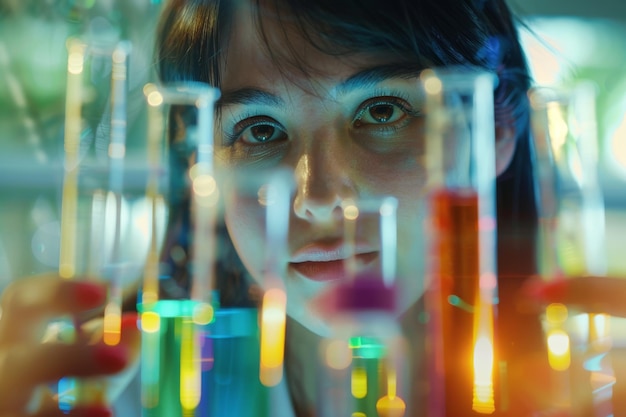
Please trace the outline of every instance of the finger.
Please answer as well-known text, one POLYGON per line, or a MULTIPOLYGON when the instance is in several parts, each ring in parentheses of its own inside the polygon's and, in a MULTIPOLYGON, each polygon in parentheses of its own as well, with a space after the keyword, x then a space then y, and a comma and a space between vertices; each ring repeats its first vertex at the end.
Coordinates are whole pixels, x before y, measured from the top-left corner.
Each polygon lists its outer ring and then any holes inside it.
MULTIPOLYGON (((138 318, 136 313, 124 313, 121 319, 121 332, 120 343, 127 347, 128 355, 128 365, 125 370, 110 376, 97 378, 102 382, 107 392, 105 398, 113 402, 128 385, 137 370, 140 349, 141 333, 138 326, 138 318)), ((84 324, 82 330, 84 334, 89 336, 90 344, 101 343, 102 339, 103 320, 101 318, 92 320, 84 324)), ((49 389, 44 389, 39 392, 40 396, 31 399, 32 405, 29 409, 36 410, 42 407, 46 407, 50 409, 58 408, 57 397, 52 395, 49 389)))
POLYGON ((37 416, 42 415, 46 416, 51 415, 57 415, 61 410, 56 396, 49 385, 40 385, 33 393, 29 402, 25 409, 28 416, 37 416))
POLYGON ((100 406, 91 406, 87 407, 82 407, 67 411, 62 411, 57 407, 53 407, 38 411, 34 414, 16 413, 4 414, 0 414, 0 417, 111 417, 112 413, 109 408, 100 406))
POLYGON ((33 392, 33 387, 68 376, 75 377, 89 377, 112 374, 121 371, 128 363, 128 349, 125 345, 109 346, 103 344, 91 345, 74 344, 70 345, 58 344, 31 345, 17 346, 0 351, 0 368, 2 372, 0 376, 0 417, 3 411, 21 409, 26 406, 33 392))
POLYGON ((624 295, 626 291, 626 279, 607 277, 585 276, 586 277, 565 278, 548 281, 533 280, 523 287, 520 300, 534 306, 545 305, 551 303, 562 303, 589 313, 603 313, 616 316, 626 317, 626 303, 624 303, 624 295))
POLYGON ((70 417, 112 417, 112 412, 108 407, 100 406, 81 406, 71 410, 69 413, 61 414, 65 417, 69 416, 70 417))
POLYGON ((64 280, 52 275, 39 275, 18 280, 13 283, 3 292, 0 306, 2 314, 0 318, 0 345, 8 345, 23 342, 37 340, 46 321, 53 317, 68 314, 77 314, 85 310, 94 308, 103 304, 106 298, 107 290, 105 285, 91 281, 74 281, 64 280))
POLYGON ((75 405, 70 411, 65 408, 61 409, 57 397, 52 395, 48 389, 47 391, 46 400, 42 402, 40 407, 36 408, 34 412, 28 414, 34 416, 65 416, 63 417, 71 416, 80 417, 84 416, 95 417, 107 417, 112 415, 111 411, 108 407, 101 403, 93 404, 87 404, 75 405))

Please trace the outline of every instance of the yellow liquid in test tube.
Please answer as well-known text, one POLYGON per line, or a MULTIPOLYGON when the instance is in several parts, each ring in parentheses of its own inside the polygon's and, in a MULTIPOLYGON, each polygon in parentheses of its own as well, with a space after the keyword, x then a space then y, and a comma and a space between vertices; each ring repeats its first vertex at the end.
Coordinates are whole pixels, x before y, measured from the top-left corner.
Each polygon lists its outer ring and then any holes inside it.
POLYGON ((201 365, 200 358, 201 358, 200 351, 199 340, 195 331, 196 324, 188 318, 182 321, 181 337, 180 378, 180 401, 184 410, 194 410, 200 402, 201 394, 201 376, 200 369, 201 365))
POLYGON ((380 398, 376 405, 376 409, 380 417, 404 417, 406 409, 406 404, 401 398, 397 396, 397 378, 395 369, 391 365, 387 370, 387 395, 380 398))
POLYGON ((494 377, 494 355, 493 306, 490 293, 481 296, 480 290, 477 296, 477 304, 475 309, 474 322, 475 329, 473 361, 474 379, 472 409, 476 412, 482 414, 490 414, 495 412, 494 377))
POLYGON ((281 381, 283 373, 284 345, 285 339, 286 309, 286 295, 284 291, 280 289, 269 289, 264 296, 261 315, 261 348, 260 379, 262 384, 266 386, 275 386, 281 381))

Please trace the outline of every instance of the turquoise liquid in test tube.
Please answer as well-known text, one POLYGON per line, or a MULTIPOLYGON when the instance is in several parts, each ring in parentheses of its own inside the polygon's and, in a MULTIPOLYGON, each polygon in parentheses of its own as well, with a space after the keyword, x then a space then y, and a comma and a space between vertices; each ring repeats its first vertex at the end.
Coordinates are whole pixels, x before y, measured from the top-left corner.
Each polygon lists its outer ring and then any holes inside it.
MULTIPOLYGON (((122 276, 120 245, 122 240, 121 219, 121 201, 124 184, 123 178, 126 134, 126 114, 128 62, 131 49, 128 42, 100 42, 96 39, 86 41, 76 38, 67 40, 68 55, 64 142, 65 157, 61 212, 59 274, 63 279, 77 279, 88 277, 109 278, 110 290, 104 317, 104 342, 112 346, 119 342, 121 322, 122 276), (114 236, 107 236, 105 225, 113 224, 114 236)), ((65 377, 58 384, 59 409, 68 410, 75 405, 107 403, 105 381, 92 380, 78 381, 65 377)), ((80 321, 74 317, 74 338, 81 338, 80 321)))
POLYGON ((397 200, 390 196, 345 200, 342 205, 345 249, 348 253, 345 259, 344 273, 332 291, 332 304, 328 308, 330 330, 320 347, 321 370, 318 388, 319 396, 317 401, 321 416, 351 415, 356 416, 397 416, 412 415, 412 406, 409 391, 409 363, 407 342, 401 330, 396 309, 396 298, 397 236, 397 200), (364 245, 378 251, 364 253, 364 245))
POLYGON ((283 380, 287 297, 285 289, 285 261, 288 257, 287 244, 294 186, 293 172, 287 168, 265 169, 255 169, 236 165, 224 167, 222 172, 226 223, 230 229, 244 228, 255 231, 248 241, 240 244, 239 250, 251 250, 256 258, 255 265, 260 265, 259 270, 251 270, 252 274, 263 291, 263 295, 259 309, 222 309, 220 313, 225 315, 224 320, 245 319, 258 325, 246 327, 250 330, 243 339, 237 326, 221 326, 219 314, 214 325, 225 330, 211 333, 210 337, 214 337, 215 359, 214 368, 220 367, 207 376, 212 377, 214 386, 222 385, 219 412, 210 415, 218 416, 267 417, 280 414, 280 410, 274 410, 271 398, 283 380))
POLYGON ((215 89, 199 82, 175 85, 158 86, 149 84, 144 87, 147 106, 147 176, 146 195, 149 205, 149 228, 150 242, 144 273, 143 287, 138 306, 141 316, 142 344, 141 361, 142 408, 144 416, 194 416, 203 397, 202 374, 203 364, 213 359, 203 357, 205 338, 205 326, 213 321, 217 301, 214 296, 215 227, 218 211, 219 191, 213 170, 213 130, 214 104, 219 94, 215 89), (161 259, 178 261, 178 269, 170 263, 170 268, 165 268, 161 259))
POLYGON ((457 68, 426 70, 420 76, 426 99, 426 157, 429 210, 428 288, 426 292, 427 309, 430 315, 429 334, 433 342, 431 363, 429 416, 446 416, 484 414, 494 413, 496 405, 494 318, 497 295, 495 185, 494 75, 479 69, 457 68))

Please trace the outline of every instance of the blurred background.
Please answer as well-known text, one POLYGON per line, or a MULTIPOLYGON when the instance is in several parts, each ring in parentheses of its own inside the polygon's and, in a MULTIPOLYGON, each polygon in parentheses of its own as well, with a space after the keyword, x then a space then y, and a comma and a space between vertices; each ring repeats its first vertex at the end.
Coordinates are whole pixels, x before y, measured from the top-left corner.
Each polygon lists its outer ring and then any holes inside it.
MULTIPOLYGON (((536 84, 543 85, 570 85, 583 79, 593 80, 598 88, 598 99, 597 108, 600 139, 603 146, 602 153, 603 165, 607 173, 606 177, 626 178, 626 80, 626 4, 620 0, 598 0, 594 1, 572 0, 509 0, 510 7, 524 20, 520 29, 536 84)), ((609 186, 618 187, 624 185, 616 183, 609 186)), ((622 194, 626 197, 626 189, 622 194)))
MULTIPOLYGON (((63 181, 64 125, 67 64, 66 40, 71 37, 91 38, 110 43, 123 39, 131 41, 132 46, 128 75, 128 120, 126 146, 126 158, 140 157, 145 150, 145 134, 137 134, 139 113, 144 101, 142 89, 147 82, 154 81, 152 60, 155 26, 162 3, 153 0, 0 0, 0 290, 14 278, 57 270, 59 262, 61 195, 63 181)), ((147 249, 148 207, 139 203, 122 205, 123 240, 144 255, 147 249)), ((81 143, 93 140, 106 135, 90 130, 81 132, 81 143)), ((92 67, 90 73, 94 79, 98 72, 110 73, 111 69, 92 67)), ((103 252, 111 251, 111 239, 104 236, 103 252)), ((110 210, 111 203, 107 198, 102 209, 110 210)), ((105 90, 111 86, 103 82, 101 89, 105 90)), ((91 93, 106 96, 106 91, 91 93)))
MULTIPOLYGON (((153 35, 161 2, 157 0, 0 0, 0 291, 12 278, 52 269, 58 261, 58 248, 54 243, 58 238, 58 225, 53 222, 58 216, 58 187, 50 187, 45 192, 36 188, 61 183, 60 163, 63 153, 63 122, 67 55, 65 43, 69 36, 88 33, 98 36, 131 40, 133 47, 131 56, 129 84, 131 99, 141 97, 141 87, 154 78, 152 59, 153 35), (49 193, 45 198, 22 198, 25 194, 35 195, 49 193)), ((626 6, 623 0, 509 0, 510 5, 520 17, 520 29, 536 85, 570 85, 582 79, 592 79, 598 86, 598 113, 602 151, 602 164, 617 189, 625 186, 626 175, 626 6)), ((128 135, 128 151, 141 148, 141 135, 128 135)), ((626 196, 626 192, 613 194, 626 196)))

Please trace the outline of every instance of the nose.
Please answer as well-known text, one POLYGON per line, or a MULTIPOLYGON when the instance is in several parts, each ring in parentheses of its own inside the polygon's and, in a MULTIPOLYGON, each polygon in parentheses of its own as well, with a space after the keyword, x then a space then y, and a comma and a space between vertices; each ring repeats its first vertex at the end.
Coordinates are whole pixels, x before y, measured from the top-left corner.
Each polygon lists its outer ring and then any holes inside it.
POLYGON ((300 156, 295 168, 296 184, 297 188, 294 203, 294 211, 297 217, 313 223, 326 223, 339 220, 342 216, 341 204, 344 199, 351 198, 356 198, 357 190, 350 173, 349 155, 337 146, 332 146, 331 141, 319 140, 313 144, 310 150, 300 156))

